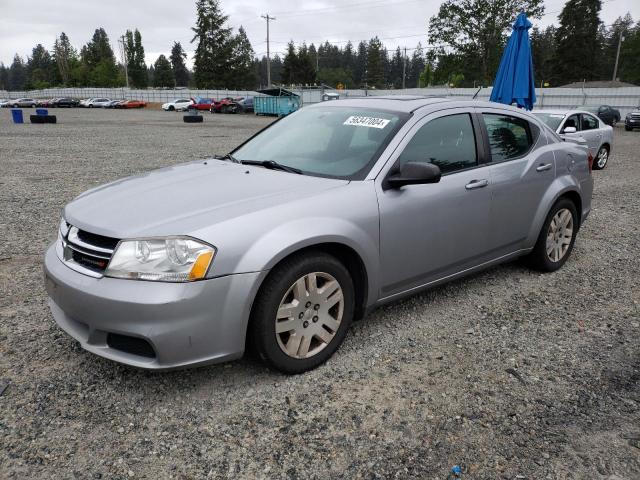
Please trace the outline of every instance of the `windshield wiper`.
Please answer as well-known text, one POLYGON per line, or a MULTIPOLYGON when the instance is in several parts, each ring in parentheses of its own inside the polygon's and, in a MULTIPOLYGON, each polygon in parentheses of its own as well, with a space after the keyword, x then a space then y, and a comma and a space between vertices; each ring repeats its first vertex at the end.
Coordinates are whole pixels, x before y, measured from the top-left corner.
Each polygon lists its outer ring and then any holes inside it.
POLYGON ((214 158, 220 160, 228 160, 233 162, 241 164, 244 163, 240 160, 236 158, 230 153, 227 154, 223 155, 215 155, 214 158))
POLYGON ((275 161, 271 160, 256 161, 252 160, 246 160, 241 163, 248 165, 254 165, 263 166, 264 168, 285 171, 290 173, 301 174, 303 173, 302 170, 296 168, 281 164, 275 161))

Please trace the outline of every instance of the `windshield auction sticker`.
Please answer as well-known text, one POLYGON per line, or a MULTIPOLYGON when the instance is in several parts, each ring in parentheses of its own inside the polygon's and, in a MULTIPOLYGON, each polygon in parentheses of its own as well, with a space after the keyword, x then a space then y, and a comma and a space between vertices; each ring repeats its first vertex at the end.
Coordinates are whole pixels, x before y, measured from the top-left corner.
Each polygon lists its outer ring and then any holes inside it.
POLYGON ((381 118, 362 116, 351 116, 342 124, 347 125, 360 126, 365 127, 382 129, 386 127, 390 120, 381 118))

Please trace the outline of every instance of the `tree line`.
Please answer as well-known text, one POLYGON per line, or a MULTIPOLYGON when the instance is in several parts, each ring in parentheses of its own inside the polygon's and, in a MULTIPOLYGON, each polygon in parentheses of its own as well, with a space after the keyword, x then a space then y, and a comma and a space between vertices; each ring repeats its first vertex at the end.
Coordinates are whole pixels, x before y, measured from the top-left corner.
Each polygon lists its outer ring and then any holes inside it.
MULTIPOLYGON (((271 77, 273 83, 285 85, 323 84, 348 88, 407 88, 437 85, 467 86, 492 85, 516 13, 523 10, 534 22, 544 14, 543 0, 445 0, 427 24, 428 44, 388 50, 378 36, 355 45, 351 40, 342 47, 325 41, 319 45, 289 42, 286 52, 271 59, 271 77)), ((187 55, 180 42, 173 42, 169 58, 162 54, 151 66, 146 64, 142 36, 138 30, 128 30, 118 39, 125 54, 119 63, 105 29, 97 27, 91 40, 77 51, 65 33, 61 33, 50 50, 38 43, 25 61, 17 53, 9 66, 0 63, 0 89, 19 90, 64 86, 120 87, 128 83, 135 88, 189 86, 206 89, 254 89, 267 84, 267 58, 257 58, 243 27, 233 32, 218 0, 197 0, 195 25, 191 42, 194 46, 193 71, 187 69, 187 55)), ((572 0, 566 3, 559 16, 559 24, 542 29, 534 28, 530 32, 536 83, 554 87, 582 80, 611 80, 619 39, 626 39, 621 44, 618 77, 623 81, 640 84, 640 22, 635 23, 629 14, 606 26, 600 19, 603 0, 572 0)))

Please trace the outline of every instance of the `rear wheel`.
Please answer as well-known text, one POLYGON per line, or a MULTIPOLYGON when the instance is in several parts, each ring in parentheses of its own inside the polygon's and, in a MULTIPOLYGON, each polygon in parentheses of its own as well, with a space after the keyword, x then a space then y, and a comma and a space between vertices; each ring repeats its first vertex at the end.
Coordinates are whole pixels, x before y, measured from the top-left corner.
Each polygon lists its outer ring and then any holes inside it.
POLYGON ((593 164, 593 169, 597 170, 601 170, 605 168, 607 164, 609 156, 609 151, 607 146, 604 145, 600 147, 593 164))
POLYGON ((354 313, 355 293, 352 279, 347 269, 334 257, 319 252, 293 257, 284 261, 271 272, 260 291, 253 308, 250 335, 251 342, 258 355, 271 367, 285 373, 299 373, 313 369, 329 359, 344 340, 354 313))
POLYGON ((562 267, 570 255, 574 245, 579 225, 577 211, 574 203, 567 198, 561 198, 554 204, 545 221, 534 248, 526 260, 530 267, 536 270, 547 272, 552 272, 562 267))

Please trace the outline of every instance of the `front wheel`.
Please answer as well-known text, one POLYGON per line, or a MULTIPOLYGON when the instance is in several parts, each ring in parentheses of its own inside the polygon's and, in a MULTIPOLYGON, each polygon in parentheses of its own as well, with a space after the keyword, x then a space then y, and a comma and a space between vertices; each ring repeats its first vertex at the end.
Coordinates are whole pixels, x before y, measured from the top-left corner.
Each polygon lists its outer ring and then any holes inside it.
POLYGON ((287 374, 301 373, 313 369, 328 360, 343 342, 354 314, 355 294, 352 278, 347 270, 335 257, 319 252, 293 257, 284 261, 270 273, 260 291, 254 305, 249 333, 251 342, 258 355, 271 367, 287 374))
POLYGON ((561 198, 553 206, 547 216, 534 248, 526 260, 530 267, 536 270, 546 272, 552 272, 562 267, 572 252, 579 226, 577 210, 574 203, 567 198, 561 198))
POLYGON ((609 155, 609 149, 605 146, 601 146, 597 154, 593 165, 593 169, 597 170, 601 170, 605 168, 607 164, 609 155))

